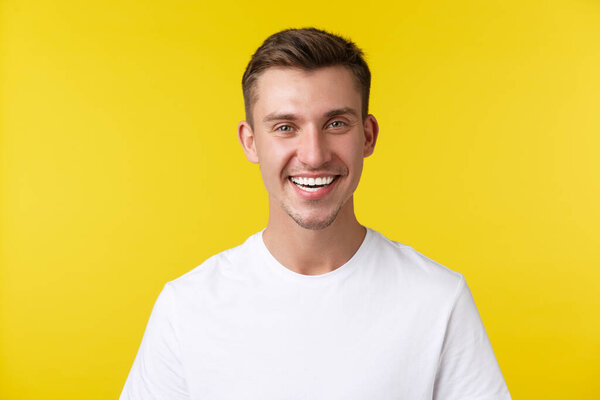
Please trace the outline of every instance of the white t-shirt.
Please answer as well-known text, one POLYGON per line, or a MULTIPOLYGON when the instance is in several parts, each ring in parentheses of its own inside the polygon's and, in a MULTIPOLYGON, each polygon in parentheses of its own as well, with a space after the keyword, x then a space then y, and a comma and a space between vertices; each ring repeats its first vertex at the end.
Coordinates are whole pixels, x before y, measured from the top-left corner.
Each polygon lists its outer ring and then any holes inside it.
POLYGON ((511 398, 471 295, 462 275, 436 263, 407 246, 387 239, 378 232, 369 229, 360 248, 346 264, 326 274, 309 276, 296 273, 281 265, 268 251, 259 232, 239 246, 216 255, 180 278, 166 284, 153 309, 139 350, 121 395, 120 400, 181 399, 214 400, 363 400, 384 399, 503 400, 511 398))

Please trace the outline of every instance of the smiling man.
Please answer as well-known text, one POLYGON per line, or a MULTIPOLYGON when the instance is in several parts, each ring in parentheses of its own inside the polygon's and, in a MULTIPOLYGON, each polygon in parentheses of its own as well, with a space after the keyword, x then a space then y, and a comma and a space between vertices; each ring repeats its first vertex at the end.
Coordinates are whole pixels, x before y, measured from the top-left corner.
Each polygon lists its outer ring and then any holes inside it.
POLYGON ((437 399, 502 400, 511 398, 464 277, 438 264, 406 246, 361 225, 354 214, 353 195, 360 180, 364 158, 373 153, 379 130, 375 117, 368 113, 370 73, 359 49, 350 41, 317 29, 285 30, 270 36, 254 54, 242 79, 247 118, 238 125, 237 134, 248 161, 259 164, 269 200, 269 220, 266 229, 251 236, 244 244, 214 256, 189 273, 167 284, 156 302, 139 350, 120 399, 346 399, 437 399))
POLYGON ((273 66, 263 71, 255 67, 260 61, 256 55, 245 75, 244 86, 250 100, 247 115, 252 115, 238 125, 238 136, 248 159, 259 164, 265 186, 269 195, 269 223, 262 237, 267 247, 274 257, 291 270, 306 275, 316 275, 335 270, 349 260, 364 240, 366 229, 359 224, 354 214, 353 195, 360 178, 364 158, 373 152, 378 132, 377 122, 373 116, 366 114, 366 100, 360 95, 357 80, 349 68, 342 65, 332 65, 309 69, 280 66, 273 66))

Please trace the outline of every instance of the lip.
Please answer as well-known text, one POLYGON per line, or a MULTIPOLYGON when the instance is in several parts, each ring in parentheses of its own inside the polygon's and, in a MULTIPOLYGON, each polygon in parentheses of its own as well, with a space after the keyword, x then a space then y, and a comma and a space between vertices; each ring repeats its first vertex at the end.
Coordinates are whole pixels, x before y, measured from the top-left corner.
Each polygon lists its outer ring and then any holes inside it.
POLYGON ((291 181, 291 177, 287 179, 289 183, 300 197, 304 199, 311 200, 316 200, 321 199, 325 197, 332 191, 339 181, 340 175, 331 175, 333 174, 325 175, 321 174, 315 175, 308 174, 306 175, 293 175, 294 177, 298 176, 307 177, 312 177, 335 176, 334 181, 329 185, 318 190, 314 192, 308 192, 303 190, 291 181))

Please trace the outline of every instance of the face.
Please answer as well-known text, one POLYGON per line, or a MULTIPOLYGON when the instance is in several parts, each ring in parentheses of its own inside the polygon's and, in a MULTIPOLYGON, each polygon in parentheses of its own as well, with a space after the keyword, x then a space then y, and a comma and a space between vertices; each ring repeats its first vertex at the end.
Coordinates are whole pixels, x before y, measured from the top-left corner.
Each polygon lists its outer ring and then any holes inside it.
POLYGON ((324 229, 332 223, 338 215, 353 215, 352 197, 360 179, 364 158, 372 153, 377 138, 378 128, 375 118, 371 115, 363 120, 361 113, 361 96, 354 78, 349 70, 342 66, 333 66, 310 71, 294 68, 271 68, 262 73, 256 83, 257 100, 253 105, 253 126, 243 120, 238 126, 238 136, 248 159, 259 164, 263 180, 269 195, 270 220, 290 218, 304 229, 324 229))

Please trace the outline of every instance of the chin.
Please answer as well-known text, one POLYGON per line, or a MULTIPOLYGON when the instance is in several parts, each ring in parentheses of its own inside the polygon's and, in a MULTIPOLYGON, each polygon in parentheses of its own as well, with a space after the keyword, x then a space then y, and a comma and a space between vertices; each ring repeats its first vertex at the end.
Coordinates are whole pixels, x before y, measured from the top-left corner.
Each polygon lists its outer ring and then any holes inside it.
POLYGON ((294 212, 290 210, 286 210, 287 213, 294 222, 301 227, 305 229, 314 230, 321 230, 326 228, 330 226, 335 220, 341 208, 340 206, 333 212, 326 216, 304 216, 294 212))
POLYGON ((322 221, 314 220, 308 220, 296 219, 292 217, 297 224, 301 227, 305 229, 312 230, 321 230, 327 228, 333 221, 333 219, 329 220, 320 220, 322 221))

